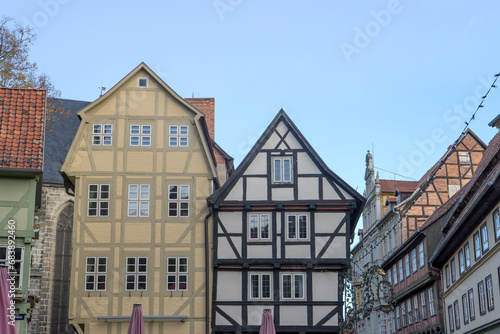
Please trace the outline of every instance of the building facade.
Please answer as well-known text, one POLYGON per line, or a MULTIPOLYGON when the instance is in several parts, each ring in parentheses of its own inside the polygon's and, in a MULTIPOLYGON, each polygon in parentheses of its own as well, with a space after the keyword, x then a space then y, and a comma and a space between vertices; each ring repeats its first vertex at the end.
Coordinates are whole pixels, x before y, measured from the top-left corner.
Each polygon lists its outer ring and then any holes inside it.
POLYGON ((31 251, 36 235, 37 224, 35 213, 40 207, 41 199, 41 188, 43 161, 43 149, 45 118, 46 94, 45 90, 0 88, 0 105, 2 110, 0 114, 0 266, 6 266, 9 270, 9 278, 13 278, 10 285, 15 285, 15 321, 18 332, 23 334, 27 332, 27 325, 31 315, 31 310, 36 302, 33 296, 29 295, 29 280, 31 251))
POLYGON ((69 322, 80 333, 121 333, 126 331, 134 303, 141 303, 146 321, 146 330, 150 333, 208 333, 210 306, 209 283, 211 270, 211 247, 208 232, 211 228, 211 221, 206 199, 217 186, 216 162, 212 151, 204 114, 181 98, 148 67, 142 63, 104 95, 78 113, 82 121, 61 170, 75 195, 74 210, 69 310, 69 322))
POLYGON ((361 196, 327 167, 282 109, 277 115, 225 185, 210 197, 208 201, 213 210, 214 220, 214 253, 213 306, 212 315, 213 333, 258 333, 264 309, 271 309, 277 333, 338 333, 343 311, 342 288, 345 271, 350 267, 349 252, 354 233, 355 223, 360 215, 363 201, 361 196))

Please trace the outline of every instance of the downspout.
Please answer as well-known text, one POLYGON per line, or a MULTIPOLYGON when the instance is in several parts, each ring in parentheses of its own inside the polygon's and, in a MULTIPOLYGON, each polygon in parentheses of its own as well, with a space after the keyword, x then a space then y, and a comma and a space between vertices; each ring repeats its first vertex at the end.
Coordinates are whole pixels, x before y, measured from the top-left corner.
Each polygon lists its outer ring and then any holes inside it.
POLYGON ((210 275, 209 264, 209 230, 208 223, 209 219, 213 214, 212 207, 209 206, 209 212, 205 218, 204 230, 205 232, 205 261, 206 291, 205 306, 206 318, 206 322, 205 326, 206 334, 210 334, 210 330, 209 321, 210 317, 209 313, 210 301, 209 276, 210 275))

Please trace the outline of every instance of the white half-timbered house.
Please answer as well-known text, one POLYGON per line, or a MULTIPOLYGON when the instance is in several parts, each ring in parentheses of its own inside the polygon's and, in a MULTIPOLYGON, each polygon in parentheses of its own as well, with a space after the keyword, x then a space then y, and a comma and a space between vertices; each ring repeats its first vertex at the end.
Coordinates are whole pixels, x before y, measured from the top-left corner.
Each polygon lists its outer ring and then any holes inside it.
POLYGON ((339 331, 343 305, 341 289, 342 272, 349 267, 350 244, 354 235, 354 230, 364 203, 363 197, 329 169, 303 136, 285 112, 281 110, 228 181, 208 199, 214 215, 214 267, 212 317, 213 333, 258 333, 264 309, 271 309, 276 329, 280 333, 335 333, 339 331))

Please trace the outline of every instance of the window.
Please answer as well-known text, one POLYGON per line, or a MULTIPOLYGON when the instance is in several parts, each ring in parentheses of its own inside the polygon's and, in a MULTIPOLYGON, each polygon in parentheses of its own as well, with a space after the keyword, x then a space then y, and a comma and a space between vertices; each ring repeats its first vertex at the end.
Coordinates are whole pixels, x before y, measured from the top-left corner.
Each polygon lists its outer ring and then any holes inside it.
POLYGON ((468 305, 467 294, 463 294, 462 297, 462 306, 463 310, 464 322, 465 325, 469 323, 469 316, 468 305))
POLYGON ((138 77, 137 80, 137 87, 142 88, 147 88, 148 86, 148 78, 146 77, 138 77))
POLYGON ((169 189, 168 216, 171 217, 189 217, 189 208, 190 186, 188 185, 169 185, 169 189))
POLYGON ((109 210, 110 188, 110 184, 89 184, 88 203, 88 217, 95 217, 99 216, 101 217, 105 217, 109 216, 109 210))
POLYGON ((460 320, 459 309, 458 300, 455 300, 453 304, 454 308, 455 326, 457 330, 460 329, 461 325, 460 324, 460 320))
POLYGON ((429 301, 429 307, 430 315, 431 317, 436 315, 435 303, 434 296, 433 288, 432 287, 428 289, 429 301))
POLYGON ((271 299, 271 274, 250 274, 250 299, 271 299))
POLYGON ((171 125, 170 127, 169 125, 169 146, 172 147, 188 147, 188 126, 183 125, 179 126, 175 125, 171 125))
POLYGON ((168 257, 167 260, 167 291, 188 291, 188 257, 168 257))
POLYGON ((148 257, 126 257, 126 291, 143 291, 147 290, 147 267, 148 257))
POLYGON ((401 258, 398 262, 399 274, 399 278, 401 283, 404 279, 403 264, 403 262, 401 258))
POLYGON ((414 321, 413 314, 413 309, 411 303, 411 299, 410 297, 407 301, 407 304, 406 309, 408 313, 408 321, 409 325, 412 325, 414 321))
POLYGON ((307 215, 287 215, 287 235, 288 239, 295 240, 303 240, 308 239, 308 230, 307 215))
POLYGON ((450 265, 446 265, 445 268, 445 273, 446 287, 449 288, 450 284, 449 266, 450 265))
POLYGON ((394 265, 393 266, 393 275, 394 285, 397 285, 398 283, 398 279, 397 268, 396 264, 394 265))
POLYGON ((249 214, 249 239, 252 240, 261 240, 259 239, 270 240, 270 227, 269 214, 249 214))
POLYGON ((292 181, 292 165, 291 167, 292 162, 291 158, 274 158, 273 161, 273 182, 276 183, 291 183, 292 181))
POLYGON ((470 319, 471 321, 475 320, 475 314, 474 297, 473 288, 472 288, 468 290, 469 308, 470 319))
POLYGON ((95 124, 93 125, 92 140, 92 145, 97 146, 101 145, 106 146, 108 146, 112 145, 112 129, 114 127, 110 124, 95 124))
POLYGON ((454 323, 453 314, 452 305, 449 305, 448 308, 449 325, 450 332, 454 332, 454 323))
POLYGON ((130 146, 151 146, 151 125, 131 125, 130 128, 130 146))
POLYGON ((481 238, 482 250, 483 254, 487 252, 489 249, 488 236, 488 232, 486 223, 482 226, 481 227, 481 238))
POLYGON ((474 243, 475 259, 476 263, 481 257, 481 245, 480 241, 479 232, 476 232, 473 236, 474 243))
POLYGON ((404 258, 405 265, 405 269, 406 277, 409 277, 410 275, 410 265, 409 254, 406 254, 404 258))
POLYGON ((408 323, 407 322, 408 318, 407 313, 405 308, 405 304, 403 300, 400 307, 401 307, 402 319, 402 325, 403 327, 407 327, 408 323))
POLYGON ((469 243, 467 242, 464 247, 465 265, 465 269, 467 270, 469 269, 471 265, 470 258, 470 252, 469 243))
POLYGON ((396 313, 397 325, 397 329, 400 330, 401 328, 401 314, 400 316, 401 311, 400 308, 396 308, 396 313))
POLYGON ((107 257, 86 257, 86 271, 85 282, 85 291, 105 291, 106 289, 107 257))
POLYGON ((282 277, 282 299, 304 299, 304 274, 283 274, 282 277))
POLYGON ((419 256, 420 268, 424 267, 425 262, 424 251, 424 243, 423 240, 419 246, 419 256))
POLYGON ((416 256, 417 252, 416 249, 413 249, 411 253, 412 259, 412 271, 414 274, 417 270, 417 254, 416 256))
POLYGON ((392 271, 390 267, 387 272, 387 280, 392 286, 392 271))
MULTIPOLYGON (((22 289, 23 267, 23 259, 24 247, 15 246, 14 248, 10 247, 6 245, 0 245, 0 266, 7 266, 9 274, 9 278, 14 277, 14 284, 16 289, 22 289)), ((12 281, 9 281, 9 285, 10 285, 12 281)))
POLYGON ((146 184, 130 184, 128 190, 128 217, 148 217, 149 215, 150 185, 146 184))
POLYGON ((465 263, 463 250, 461 250, 458 252, 459 266, 459 271, 460 277, 465 271, 465 263))
POLYGON ((484 281, 480 281, 478 284, 479 303, 480 309, 480 315, 484 315, 486 312, 486 299, 484 285, 484 281))
POLYGON ((490 274, 485 278, 486 286, 486 293, 487 299, 488 311, 492 311, 494 308, 493 286, 492 279, 492 275, 490 274))
POLYGON ((458 152, 459 162, 459 164, 464 165, 469 165, 471 164, 470 153, 468 152, 458 152))
POLYGON ((500 239, 500 218, 499 209, 496 209, 493 213, 493 222, 495 233, 495 240, 497 243, 500 239))
POLYGON ((418 297, 416 294, 413 299, 413 305, 415 312, 415 322, 419 322, 421 320, 420 315, 420 310, 418 301, 418 297))
POLYGON ((455 258, 452 258, 450 262, 451 279, 452 283, 453 284, 456 280, 456 275, 455 262, 455 258))
POLYGON ((427 314, 427 310, 426 295, 425 291, 422 291, 421 294, 421 301, 422 315, 422 319, 427 319, 428 315, 427 314))

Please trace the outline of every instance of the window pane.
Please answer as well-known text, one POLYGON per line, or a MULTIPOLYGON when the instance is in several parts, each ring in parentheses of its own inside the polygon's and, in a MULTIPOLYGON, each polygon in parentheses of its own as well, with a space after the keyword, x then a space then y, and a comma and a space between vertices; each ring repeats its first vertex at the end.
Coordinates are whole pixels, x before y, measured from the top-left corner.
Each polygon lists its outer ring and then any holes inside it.
POLYGON ((183 147, 187 147, 188 145, 188 138, 186 137, 180 137, 179 140, 179 146, 183 147))
POLYGON ((106 290, 106 275, 97 275, 97 289, 95 290, 102 291, 106 290))
POLYGON ((307 216, 305 215, 301 215, 297 218, 299 218, 299 239, 307 239, 307 216))
POLYGON ((170 291, 175 291, 176 289, 176 276, 174 275, 168 275, 167 278, 167 290, 170 291))
POLYGON ((96 184, 93 184, 89 185, 89 199, 98 199, 98 185, 96 184))
POLYGON ((149 202, 140 202, 140 214, 139 212, 140 217, 148 217, 149 215, 149 202))
POLYGON ((136 184, 130 184, 129 186, 128 199, 131 200, 138 200, 138 185, 136 184))
POLYGON ((269 239, 269 215, 260 215, 260 235, 261 239, 269 239))
POLYGON ((110 124, 105 124, 104 127, 104 132, 102 133, 107 134, 112 134, 112 125, 110 124))
POLYGON ((93 129, 93 134, 101 134, 102 132, 102 125, 100 124, 94 124, 93 129))
POLYGON ((262 282, 261 281, 262 287, 262 298, 270 298, 271 296, 271 290, 270 286, 271 282, 271 279, 269 274, 264 274, 261 276, 262 282))
POLYGON ((250 285, 251 283, 250 292, 251 298, 259 298, 259 275, 250 275, 250 285))
POLYGON ((181 202, 180 205, 180 216, 183 217, 188 217, 189 215, 189 203, 185 202, 181 202))
POLYGON ((169 146, 174 147, 178 146, 177 145, 177 137, 170 137, 169 140, 169 146))
POLYGON ((469 312, 471 321, 474 320, 475 320, 475 316, 474 299, 474 295, 472 287, 469 291, 468 289, 469 307, 469 312))
POLYGON ((130 139, 130 145, 133 146, 139 146, 139 136, 131 136, 130 139))
POLYGON ((103 145, 109 146, 112 145, 112 137, 110 136, 103 136, 103 145))
POLYGON ((250 215, 249 224, 250 233, 249 238, 252 239, 258 239, 258 235, 259 225, 258 215, 250 215))
POLYGON ((97 202, 95 201, 90 201, 92 202, 88 202, 88 216, 97 216, 97 202))
POLYGON ((274 162, 274 181, 276 182, 280 182, 282 181, 281 172, 281 160, 277 159, 275 159, 274 162))
POLYGON ((135 290, 135 280, 136 276, 134 275, 126 275, 126 290, 135 290))
POLYGON ((145 275, 138 275, 138 281, 137 290, 146 290, 147 288, 147 276, 145 275))
POLYGON ((467 294, 463 294, 462 299, 462 304, 464 319, 464 324, 468 324, 469 322, 469 316, 468 307, 467 294))
POLYGON ((172 200, 176 200, 178 197, 178 189, 176 185, 170 185, 169 188, 169 199, 172 200))
POLYGON ((96 258, 90 257, 91 258, 87 258, 87 263, 86 272, 89 273, 94 273, 96 269, 95 266, 96 262, 96 258))
POLYGON ((97 272, 101 273, 105 273, 106 272, 107 262, 107 258, 101 258, 103 257, 99 258, 98 259, 98 265, 97 272))
POLYGON ((469 245, 468 243, 464 246, 465 256, 465 263, 466 269, 469 269, 471 264, 470 261, 470 252, 469 245))
POLYGON ((150 192, 150 185, 144 184, 145 185, 140 185, 140 199, 143 200, 149 200, 150 192))
POLYGON ((177 272, 177 268, 176 265, 177 259, 175 258, 168 258, 167 261, 167 272, 170 273, 175 273, 177 272))
POLYGON ((288 216, 288 238, 291 239, 295 239, 297 238, 296 231, 296 217, 294 216, 288 216))
POLYGON ((290 182, 291 180, 291 160, 289 159, 284 159, 283 162, 283 181, 286 182, 290 182))
POLYGON ((95 289, 94 286, 95 280, 95 276, 93 275, 86 275, 86 280, 85 289, 91 291, 95 289))
POLYGON ((135 135, 139 135, 140 133, 140 126, 138 125, 131 125, 131 127, 130 134, 135 135))
POLYGON ((500 214, 498 208, 493 214, 494 227, 495 231, 496 239, 500 239, 500 214))
POLYGON ((180 130, 179 134, 182 135, 188 135, 188 126, 180 126, 180 128, 179 126, 180 130))
POLYGON ((304 296, 304 288, 303 275, 294 275, 295 290, 294 298, 302 299, 304 296))
POLYGON ((282 294, 284 299, 287 299, 292 298, 292 276, 290 275, 283 275, 282 278, 282 294))
POLYGON ((186 291, 188 288, 188 276, 186 275, 179 275, 179 288, 178 286, 179 291, 186 291))
POLYGON ((100 186, 101 190, 100 195, 100 199, 109 199, 109 195, 110 187, 109 185, 102 185, 100 186))
POLYGON ((482 242, 482 246, 483 252, 485 252, 489 249, 488 238, 487 226, 485 225, 484 224, 481 228, 482 242))
POLYGON ((128 202, 128 216, 131 217, 137 217, 138 213, 138 203, 136 202, 128 202))
POLYGON ((151 137, 147 136, 145 136, 140 139, 142 139, 141 144, 143 146, 151 146, 151 137))
POLYGON ((181 185, 180 188, 180 199, 183 200, 188 200, 189 198, 189 185, 181 185))
POLYGON ((145 257, 141 257, 139 258, 138 259, 138 268, 137 272, 144 273, 148 272, 147 271, 147 258, 145 257))
POLYGON ((178 134, 177 130, 177 126, 170 126, 169 129, 169 134, 172 135, 176 135, 178 134))
POLYGON ((184 257, 180 257, 179 260, 179 273, 187 273, 188 271, 188 258, 184 257))
POLYGON ((474 236, 474 240, 475 256, 476 262, 481 256, 480 241, 479 234, 480 233, 475 233, 474 236))
POLYGON ((136 270, 135 263, 136 265, 136 258, 134 257, 128 257, 126 260, 127 264, 126 271, 128 273, 134 273, 136 270))
POLYGON ((92 144, 95 145, 100 145, 101 143, 101 136, 97 135, 95 135, 91 138, 93 138, 92 144))
POLYGON ((100 208, 100 212, 99 215, 104 217, 109 215, 109 202, 105 201, 99 203, 100 208))
POLYGON ((171 217, 176 217, 177 215, 177 202, 169 202, 169 211, 168 215, 171 217))
POLYGON ((413 249, 411 253, 412 255, 412 272, 416 272, 417 270, 417 262, 416 249, 413 249))
POLYGON ((151 125, 143 125, 142 128, 142 135, 150 135, 151 133, 151 125))

